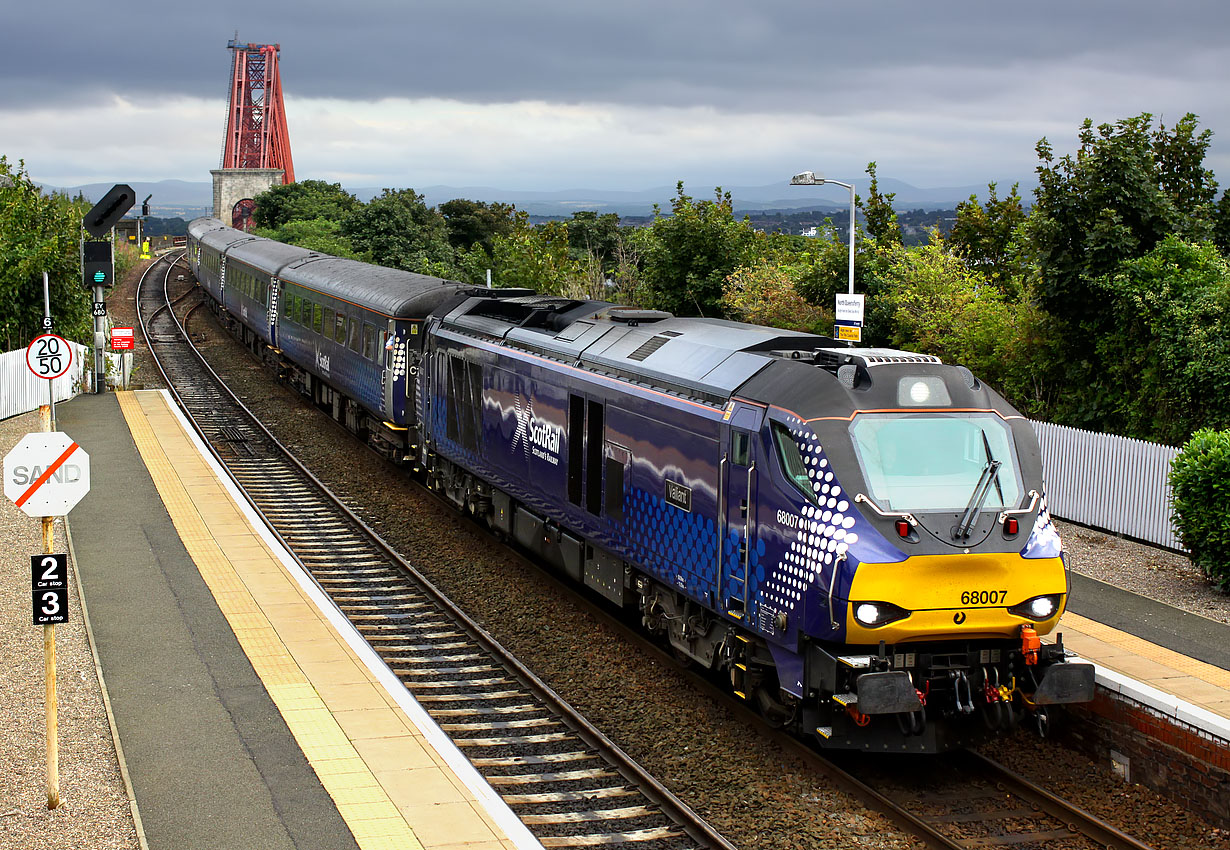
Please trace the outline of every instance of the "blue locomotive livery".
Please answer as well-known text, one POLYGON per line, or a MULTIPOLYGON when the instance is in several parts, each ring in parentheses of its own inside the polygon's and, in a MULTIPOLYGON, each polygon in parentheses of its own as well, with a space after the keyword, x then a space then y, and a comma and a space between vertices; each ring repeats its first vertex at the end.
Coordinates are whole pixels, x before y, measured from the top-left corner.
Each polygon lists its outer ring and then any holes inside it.
POLYGON ((1029 422, 965 368, 909 352, 852 348, 826 337, 512 290, 487 289, 306 253, 199 220, 190 227, 189 257, 219 311, 281 364, 291 379, 360 435, 412 464, 429 485, 484 524, 618 606, 638 611, 646 629, 664 636, 680 657, 730 677, 732 689, 772 721, 836 748, 934 752, 966 743, 1030 714, 1045 724, 1049 706, 1093 699, 1093 667, 1067 660, 1061 641, 1044 643, 1066 606, 1069 584, 1061 543, 1046 509, 1038 444, 1029 422), (260 270, 264 309, 225 299, 222 276, 242 267, 260 270), (366 379, 332 361, 322 370, 317 308, 332 311, 341 361, 365 360, 366 379), (377 316, 400 358, 366 358, 365 329, 377 316), (297 302, 311 301, 309 323, 297 302))

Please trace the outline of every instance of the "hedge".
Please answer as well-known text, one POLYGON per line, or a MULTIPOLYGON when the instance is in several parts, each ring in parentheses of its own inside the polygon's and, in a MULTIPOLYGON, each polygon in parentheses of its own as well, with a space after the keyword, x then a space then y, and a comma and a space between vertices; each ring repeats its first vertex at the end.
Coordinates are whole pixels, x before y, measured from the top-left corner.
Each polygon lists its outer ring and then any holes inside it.
POLYGON ((1202 568, 1209 580, 1221 591, 1230 593, 1230 430, 1218 431, 1203 429, 1194 434, 1173 461, 1170 479, 1174 498, 1174 522, 1183 545, 1190 550, 1193 562, 1202 568))

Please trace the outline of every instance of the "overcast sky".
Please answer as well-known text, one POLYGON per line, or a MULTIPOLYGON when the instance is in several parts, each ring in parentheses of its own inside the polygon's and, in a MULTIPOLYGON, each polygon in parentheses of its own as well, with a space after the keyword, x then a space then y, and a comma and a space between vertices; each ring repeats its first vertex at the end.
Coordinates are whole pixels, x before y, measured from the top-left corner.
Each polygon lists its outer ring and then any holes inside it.
POLYGON ((167 179, 205 181, 220 162, 230 61, 227 40, 281 43, 281 68, 296 175, 353 186, 491 186, 513 189, 644 189, 685 180, 696 195, 714 186, 770 185, 808 168, 838 179, 862 179, 867 161, 877 160, 880 174, 927 188, 1031 180, 1037 163, 1034 144, 1046 135, 1059 153, 1071 152, 1080 121, 1108 122, 1149 111, 1169 125, 1190 111, 1216 133, 1207 163, 1230 185, 1230 4, 1222 0, 1035 0, 1031 2, 879 0, 840 4, 819 0, 518 0, 380 0, 142 4, 19 0, 0 15, 0 153, 24 161, 32 178, 55 185, 167 179))

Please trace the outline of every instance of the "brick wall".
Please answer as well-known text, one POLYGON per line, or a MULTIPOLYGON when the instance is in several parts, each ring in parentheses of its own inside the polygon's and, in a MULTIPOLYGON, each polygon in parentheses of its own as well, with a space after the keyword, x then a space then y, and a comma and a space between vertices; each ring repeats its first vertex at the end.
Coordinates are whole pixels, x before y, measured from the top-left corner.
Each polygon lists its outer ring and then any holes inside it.
POLYGON ((1129 779, 1172 799, 1221 828, 1230 828, 1230 742, 1171 717, 1149 706, 1099 687, 1093 703, 1069 707, 1070 720, 1065 738, 1111 769, 1113 752, 1129 759, 1129 779))

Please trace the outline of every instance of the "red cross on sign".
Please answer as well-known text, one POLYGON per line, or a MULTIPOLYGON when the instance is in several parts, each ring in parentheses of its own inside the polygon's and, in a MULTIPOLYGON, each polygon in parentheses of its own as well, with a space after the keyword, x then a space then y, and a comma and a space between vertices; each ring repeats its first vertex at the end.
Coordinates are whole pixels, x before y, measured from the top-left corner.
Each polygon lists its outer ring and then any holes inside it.
POLYGON ((67 514, 90 490, 89 455, 64 432, 37 432, 25 436, 5 457, 3 463, 3 493, 30 517, 62 516, 67 514))

